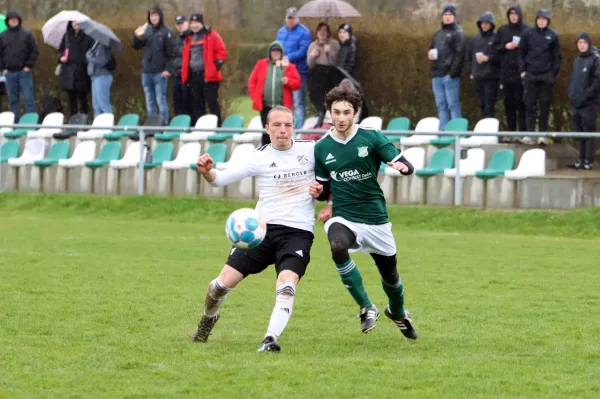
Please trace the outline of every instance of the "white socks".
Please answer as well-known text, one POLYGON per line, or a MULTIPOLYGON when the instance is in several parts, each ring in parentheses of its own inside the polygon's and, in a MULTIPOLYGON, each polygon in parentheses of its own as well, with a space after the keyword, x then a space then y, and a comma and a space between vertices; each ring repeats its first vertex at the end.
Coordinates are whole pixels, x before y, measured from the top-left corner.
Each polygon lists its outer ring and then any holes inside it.
POLYGON ((233 289, 227 287, 217 278, 210 283, 206 294, 204 308, 204 315, 209 317, 213 317, 217 314, 220 307, 226 299, 226 295, 233 289))
POLYGON ((276 301, 270 320, 266 336, 271 336, 276 340, 279 338, 286 326, 291 316, 293 307, 294 297, 296 289, 295 284, 290 282, 285 282, 276 288, 276 301))

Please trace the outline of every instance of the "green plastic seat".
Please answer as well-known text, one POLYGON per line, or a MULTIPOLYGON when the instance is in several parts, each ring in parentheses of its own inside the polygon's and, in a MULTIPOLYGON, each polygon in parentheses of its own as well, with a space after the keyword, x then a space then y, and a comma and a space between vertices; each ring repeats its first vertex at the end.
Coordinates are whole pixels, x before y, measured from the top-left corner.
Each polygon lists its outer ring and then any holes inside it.
MULTIPOLYGON (((218 163, 222 163, 226 161, 227 149, 227 145, 222 143, 216 143, 218 144, 213 144, 209 146, 207 152, 213 160, 215 165, 218 163)), ((190 165, 190 169, 196 169, 196 164, 194 163, 190 165)))
MULTIPOLYGON (((405 117, 398 117, 389 121, 386 130, 399 131, 409 131, 410 127, 410 120, 405 117)), ((408 135, 396 134, 385 134, 391 142, 400 142, 400 139, 404 137, 408 137, 408 135)))
POLYGON ((492 156, 489 163, 488 167, 485 169, 480 171, 476 171, 475 176, 486 179, 504 175, 505 171, 514 169, 515 154, 513 150, 505 149, 494 152, 492 156))
POLYGON ((70 141, 61 141, 54 144, 50 149, 46 158, 38 161, 34 161, 34 165, 42 167, 45 167, 57 164, 60 159, 66 159, 69 157, 70 145, 70 141))
MULTIPOLYGON (((17 128, 9 132, 4 133, 4 137, 8 139, 17 139, 21 137, 26 136, 29 131, 36 130, 34 129, 17 128)), ((39 114, 35 113, 27 113, 22 116, 17 124, 17 125, 34 124, 38 124, 39 120, 39 114)))
POLYGON ((4 143, 0 149, 0 163, 7 163, 9 158, 18 158, 20 149, 20 141, 16 140, 12 140, 4 143))
POLYGON ((384 163, 382 163, 380 164, 379 173, 384 173, 386 169, 390 167, 390 166, 384 163))
POLYGON ((224 141, 232 139, 236 134, 237 133, 219 133, 215 134, 212 134, 207 137, 207 141, 217 143, 224 142, 224 141))
POLYGON ((84 166, 91 168, 97 168, 109 165, 110 161, 120 159, 121 149, 122 151, 122 146, 120 142, 107 142, 102 148, 97 159, 90 161, 86 162, 84 166))
MULTIPOLYGON (((464 118, 457 118, 449 121, 443 131, 468 131, 468 120, 464 118)), ((456 138, 453 136, 442 136, 431 140, 430 144, 438 147, 442 147, 454 144, 456 138)), ((468 136, 460 136, 464 138, 468 136)))
MULTIPOLYGON (((170 121, 169 127, 178 127, 189 128, 191 125, 191 117, 188 115, 177 115, 170 121)), ((158 141, 170 141, 178 138, 185 132, 181 131, 182 132, 168 132, 157 134, 153 137, 158 141)))
MULTIPOLYGON (((122 116, 116 126, 139 126, 140 115, 131 113, 122 116)), ((126 137, 132 132, 128 132, 121 130, 117 130, 110 133, 104 134, 103 138, 108 141, 112 141, 119 140, 124 137, 126 137)))
MULTIPOLYGON (((152 162, 148 162, 144 163, 144 168, 151 169, 156 167, 161 166, 164 161, 173 161, 174 145, 168 141, 167 143, 162 143, 158 144, 152 153, 152 162)), ((139 162, 137 165, 139 166, 139 162)))
POLYGON ((419 176, 432 176, 440 174, 443 174, 445 169, 454 167, 454 151, 450 149, 440 149, 435 152, 432 156, 428 166, 423 169, 416 170, 415 174, 419 176))

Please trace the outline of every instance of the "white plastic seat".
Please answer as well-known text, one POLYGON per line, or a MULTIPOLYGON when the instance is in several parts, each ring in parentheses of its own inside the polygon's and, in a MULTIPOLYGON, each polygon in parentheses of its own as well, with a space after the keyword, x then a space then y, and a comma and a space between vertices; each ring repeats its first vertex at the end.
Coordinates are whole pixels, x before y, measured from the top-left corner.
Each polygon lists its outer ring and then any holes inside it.
POLYGON ((234 149, 229 160, 227 162, 219 163, 215 165, 216 169, 221 170, 226 169, 234 163, 242 161, 250 154, 255 151, 255 147, 251 144, 240 144, 234 149))
POLYGON ((91 161, 95 159, 96 145, 95 141, 90 140, 88 141, 84 141, 78 144, 74 150, 72 156, 67 159, 62 159, 57 162, 60 167, 71 168, 80 166, 84 166, 86 162, 91 161))
MULTIPOLYGON (((426 152, 424 148, 420 147, 412 147, 405 150, 402 154, 413 166, 415 170, 421 169, 425 167, 425 158, 426 152)), ((403 176, 400 172, 395 169, 391 167, 385 168, 385 174, 388 176, 403 176)))
POLYGON ((312 129, 314 126, 318 121, 318 116, 313 116, 306 118, 302 127, 302 129, 312 129))
POLYGON ((19 166, 32 165, 35 161, 43 159, 45 157, 45 153, 49 143, 42 139, 32 139, 26 141, 24 150, 21 156, 17 158, 8 158, 8 164, 12 166, 19 166))
MULTIPOLYGON (((143 145, 139 142, 134 142, 129 145, 122 159, 110 161, 110 167, 118 169, 122 169, 137 166, 139 159, 140 145, 143 145)), ((147 153, 147 149, 144 145, 144 151, 143 158, 145 159, 147 153)))
MULTIPOLYGON (((195 128, 210 129, 214 129, 218 128, 218 116, 211 114, 207 114, 199 118, 195 124, 195 128)), ((190 133, 185 133, 180 136, 180 141, 184 142, 205 140, 211 135, 217 133, 213 131, 193 131, 190 133)))
POLYGON ((201 144, 197 142, 191 142, 183 145, 179 150, 175 159, 171 161, 163 161, 162 168, 172 170, 189 168, 191 164, 197 162, 200 156, 201 150, 201 144))
MULTIPOLYGON (((8 112, 4 112, 0 113, 0 125, 9 125, 14 124, 15 118, 15 116, 13 112, 7 111, 8 112)), ((13 130, 13 128, 6 127, 2 127, 1 129, 0 127, 0 136, 3 136, 3 134, 9 132, 13 130)))
MULTIPOLYGON (((476 171, 483 170, 485 166, 485 150, 478 148, 473 149, 469 149, 467 152, 467 158, 463 160, 462 158, 460 161, 460 176, 474 176, 476 171)), ((449 168, 444 170, 444 175, 448 177, 456 177, 456 168, 449 168)))
POLYGON ((430 133, 434 132, 439 132, 439 127, 440 123, 438 118, 434 117, 428 117, 419 121, 415 128, 415 132, 420 133, 429 133, 425 135, 412 135, 409 137, 401 138, 400 142, 402 146, 417 146, 427 144, 429 144, 431 140, 436 138, 439 136, 430 133))
POLYGON ((546 173, 546 152, 542 149, 537 148, 535 149, 531 149, 523 153, 518 166, 515 170, 506 171, 504 175, 507 179, 516 180, 520 180, 536 176, 544 176, 546 173))
POLYGON ((362 120, 360 124, 360 127, 372 128, 374 129, 381 130, 383 125, 383 121, 381 117, 375 116, 371 116, 362 120))
MULTIPOLYGON (((27 137, 29 139, 52 138, 54 134, 61 133, 63 129, 59 128, 44 128, 28 132, 27 137)), ((64 115, 59 112, 54 112, 47 115, 43 120, 42 125, 51 126, 62 126, 64 123, 64 115)))
MULTIPOLYGON (((491 145, 498 144, 498 136, 473 136, 466 138, 460 138, 460 144, 465 147, 476 147, 484 145, 491 145)), ((476 125, 473 131, 475 132, 488 133, 495 133, 499 132, 499 120, 495 118, 486 118, 479 121, 476 125)))
MULTIPOLYGON (((246 132, 242 134, 237 134, 233 136, 233 143, 249 143, 262 140, 262 133, 258 132, 246 132)), ((247 128, 252 130, 259 129, 263 129, 261 118, 260 116, 254 116, 251 120, 247 128)))
POLYGON ((77 138, 86 140, 93 139, 98 139, 103 138, 105 134, 111 134, 114 123, 114 114, 110 113, 102 113, 95 118, 91 126, 98 127, 105 127, 108 129, 93 129, 85 131, 81 131, 77 133, 77 138))

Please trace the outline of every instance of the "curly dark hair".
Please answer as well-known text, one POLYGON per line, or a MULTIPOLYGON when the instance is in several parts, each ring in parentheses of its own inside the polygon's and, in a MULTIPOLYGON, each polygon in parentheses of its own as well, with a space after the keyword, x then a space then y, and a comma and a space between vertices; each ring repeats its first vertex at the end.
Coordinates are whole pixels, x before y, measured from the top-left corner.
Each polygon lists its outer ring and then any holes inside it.
POLYGON ((345 101, 349 102, 352 106, 355 112, 358 112, 362 104, 362 97, 360 93, 351 83, 344 80, 339 85, 335 87, 327 93, 325 100, 326 109, 331 112, 331 108, 334 103, 340 101, 345 101))

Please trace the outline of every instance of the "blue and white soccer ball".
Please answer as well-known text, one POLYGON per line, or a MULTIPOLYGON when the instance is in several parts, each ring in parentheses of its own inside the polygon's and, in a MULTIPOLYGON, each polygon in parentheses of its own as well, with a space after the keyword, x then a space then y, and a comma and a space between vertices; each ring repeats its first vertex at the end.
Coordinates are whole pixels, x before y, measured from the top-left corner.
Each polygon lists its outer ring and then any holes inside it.
POLYGON ((262 241, 266 234, 266 225, 255 209, 246 208, 242 208, 235 211, 228 217, 225 228, 228 239, 232 242, 235 247, 244 249, 257 247, 262 241))

